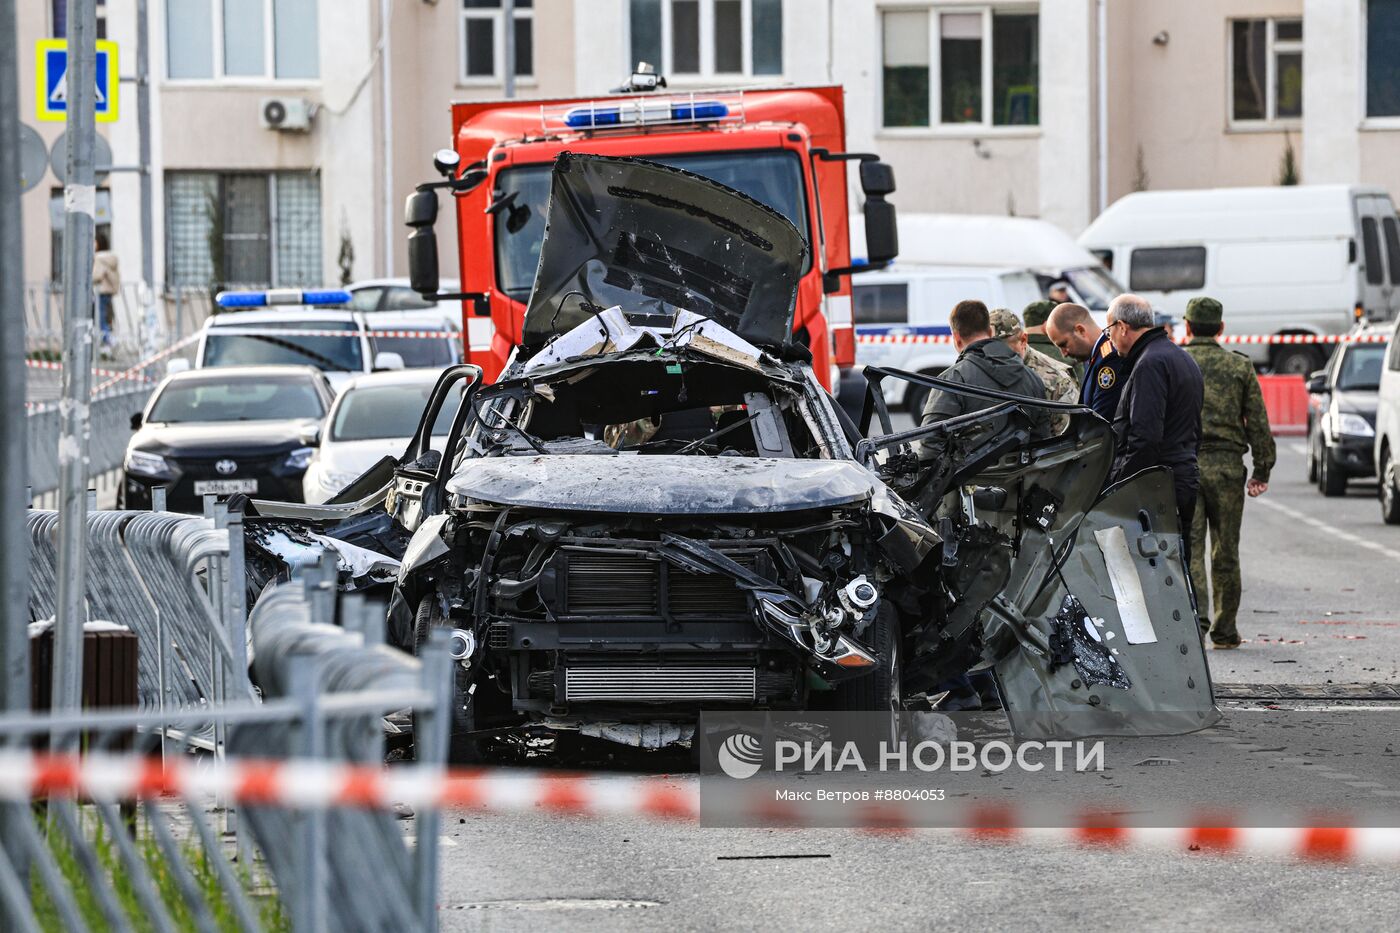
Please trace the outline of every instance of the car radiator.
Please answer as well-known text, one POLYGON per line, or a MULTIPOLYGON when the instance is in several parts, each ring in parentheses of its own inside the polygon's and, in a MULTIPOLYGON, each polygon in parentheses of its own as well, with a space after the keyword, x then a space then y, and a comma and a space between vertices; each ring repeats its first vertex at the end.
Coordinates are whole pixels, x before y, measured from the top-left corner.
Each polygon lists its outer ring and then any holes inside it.
POLYGON ((756 672, 753 667, 696 664, 688 665, 591 665, 565 668, 565 698, 569 701, 669 702, 718 700, 752 702, 756 694, 756 672))

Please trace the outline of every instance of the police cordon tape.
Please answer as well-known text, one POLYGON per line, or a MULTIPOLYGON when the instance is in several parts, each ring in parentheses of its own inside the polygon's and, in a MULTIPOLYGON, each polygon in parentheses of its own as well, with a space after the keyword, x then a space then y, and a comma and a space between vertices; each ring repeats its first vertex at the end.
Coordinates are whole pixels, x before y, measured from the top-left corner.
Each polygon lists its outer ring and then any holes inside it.
MULTIPOLYGON (((1269 335, 1238 335, 1224 334, 1215 338, 1220 344, 1266 344, 1290 345, 1359 343, 1385 343, 1390 335, 1379 333, 1335 335, 1291 334, 1269 335)), ((952 344, 952 336, 948 334, 857 334, 857 344, 952 344)), ((1176 343, 1185 343, 1191 338, 1180 337, 1174 338, 1176 343)))
MULTIPOLYGON (((160 758, 96 753, 80 756, 3 750, 0 754, 0 800, 20 804, 44 797, 114 802, 142 797, 213 798, 235 803, 305 809, 340 807, 363 809, 461 807, 501 813, 538 812, 587 817, 641 816, 646 818, 694 821, 700 817, 700 791, 696 780, 679 787, 662 777, 603 774, 550 774, 503 770, 454 770, 447 773, 410 766, 387 768, 302 759, 278 761, 160 758)), ((1127 850, 1189 851, 1355 863, 1400 863, 1400 827, 1251 827, 1223 825, 1147 828, 1095 825, 1092 817, 1075 826, 1039 828, 1013 826, 1005 808, 989 808, 967 826, 952 831, 975 841, 1088 845, 1127 850)), ((801 827, 802 811, 776 803, 734 781, 720 804, 728 816, 739 813, 772 826, 801 827)), ((914 828, 909 810, 896 801, 861 807, 852 828, 897 832, 914 828)))

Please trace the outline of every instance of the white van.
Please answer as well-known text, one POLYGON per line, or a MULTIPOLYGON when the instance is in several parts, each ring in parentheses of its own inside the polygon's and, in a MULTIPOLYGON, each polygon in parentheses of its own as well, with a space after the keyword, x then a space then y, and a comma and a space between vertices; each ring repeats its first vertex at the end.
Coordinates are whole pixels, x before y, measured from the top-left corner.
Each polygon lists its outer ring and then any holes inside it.
MULTIPOLYGON (((1047 297, 1050 285, 1063 280, 1069 287, 1071 299, 1097 312, 1106 312, 1110 301, 1124 290, 1113 279, 1098 259, 1057 226, 1042 220, 1009 216, 911 213, 897 217, 901 265, 928 266, 1015 268, 1031 273, 1042 297, 1047 297)), ((852 218, 852 243, 864 243, 863 220, 857 211, 852 218)), ((1021 306, 1011 308, 1019 313, 1021 306)))
MULTIPOLYGON (((1380 187, 1319 185, 1311 186, 1139 192, 1125 196, 1109 207, 1078 239, 1134 292, 1151 300, 1160 309, 1180 319, 1191 296, 1210 295, 1223 303, 1227 334, 1345 334, 1359 318, 1379 323, 1393 319, 1400 308, 1400 228, 1390 196, 1380 187)), ((1306 374, 1324 366, 1328 352, 1321 345, 1241 345, 1257 365, 1267 365, 1277 372, 1306 374)))
MULTIPOLYGON (((900 262, 888 269, 854 276, 852 282, 858 365, 880 365, 936 376, 955 361, 957 354, 948 338, 951 334, 948 320, 953 307, 962 300, 973 299, 983 301, 989 309, 1005 307, 1019 314, 1026 304, 1044 297, 1035 275, 1022 268, 978 266, 923 266, 900 262), (943 337, 946 342, 919 342, 919 336, 943 337)), ((904 403, 913 411, 920 411, 926 392, 901 380, 891 380, 885 385, 886 401, 892 405, 904 403)))

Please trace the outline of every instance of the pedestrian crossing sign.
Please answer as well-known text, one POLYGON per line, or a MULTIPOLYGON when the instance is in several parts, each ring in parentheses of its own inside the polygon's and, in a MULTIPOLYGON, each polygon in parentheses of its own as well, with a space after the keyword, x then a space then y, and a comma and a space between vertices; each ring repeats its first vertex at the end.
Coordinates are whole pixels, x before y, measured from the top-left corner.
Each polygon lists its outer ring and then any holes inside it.
MULTIPOLYGON (((66 77, 68 61, 67 41, 63 39, 43 39, 36 42, 36 66, 37 120, 44 122, 62 122, 67 118, 67 86, 66 77)), ((114 41, 96 40, 95 85, 95 110, 97 122, 115 122, 118 118, 118 46, 114 41)))

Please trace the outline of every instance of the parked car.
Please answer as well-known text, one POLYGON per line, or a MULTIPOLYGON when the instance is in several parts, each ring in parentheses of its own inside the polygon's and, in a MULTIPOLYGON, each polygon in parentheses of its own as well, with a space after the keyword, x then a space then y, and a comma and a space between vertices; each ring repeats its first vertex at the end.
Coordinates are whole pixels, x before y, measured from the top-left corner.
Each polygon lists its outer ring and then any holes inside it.
POLYGON ((461 357, 459 333, 436 312, 388 312, 372 316, 343 307, 351 300, 348 292, 337 290, 310 292, 295 290, 221 292, 216 299, 223 311, 207 319, 195 350, 195 368, 237 365, 312 365, 324 372, 337 389, 355 375, 375 371, 404 369, 408 364, 402 351, 406 350, 415 364, 438 368, 461 357), (442 338, 395 337, 394 330, 417 331, 442 331, 442 338))
MULTIPOLYGON (((920 336, 950 336, 949 316, 956 303, 969 298, 983 301, 989 308, 1006 307, 1019 312, 1026 304, 1043 297, 1035 275, 1022 268, 989 266, 931 266, 900 263, 887 270, 865 273, 852 280, 854 322, 858 340, 857 357, 859 365, 894 367, 928 375, 938 375, 958 357, 950 342, 916 342, 920 336)), ((920 412, 929 389, 893 380, 885 386, 886 400, 893 405, 904 404, 911 412, 920 412)))
MULTIPOLYGON (((354 378, 337 396, 326 419, 320 443, 303 478, 303 496, 306 503, 324 503, 385 457, 396 458, 403 454, 440 374, 441 370, 411 369, 402 371, 375 373, 354 378)), ((452 409, 446 409, 434 428, 432 437, 445 439, 452 409)))
MULTIPOLYGON (((352 297, 348 308, 368 312, 390 312, 436 310, 445 321, 452 322, 453 329, 461 330, 461 323, 465 317, 467 344, 472 350, 483 352, 488 350, 495 331, 489 312, 482 314, 464 314, 462 301, 455 299, 428 301, 412 289, 408 277, 369 280, 353 283, 346 287, 352 297)), ((460 283, 454 279, 441 279, 439 285, 440 291, 445 294, 460 292, 460 283)))
MULTIPOLYGON (((1034 441, 1028 411, 1057 404, 998 392, 996 407, 916 433, 941 453, 921 460, 872 394, 878 423, 844 420, 793 337, 794 297, 809 245, 784 216, 714 181, 642 160, 563 154, 554 168, 548 225, 517 351, 497 383, 484 385, 477 367, 459 364, 443 374, 403 456, 360 477, 329 507, 258 504, 246 524, 252 582, 281 574, 284 557, 262 542, 333 540, 363 546, 401 562, 391 582, 351 581, 390 590, 388 630, 392 642, 412 652, 436 629, 448 629, 454 656, 454 739, 459 755, 480 753, 482 734, 577 731, 647 747, 690 742, 699 710, 803 709, 894 710, 982 660, 994 666, 1012 725, 1021 735, 1163 734, 1201 729, 1218 719, 1184 574, 1171 473, 1157 467, 1103 490, 1114 448, 1108 424, 1076 405, 1066 434, 1034 441), (970 485, 983 491, 949 514, 933 514, 946 493, 970 485), (455 410, 442 456, 430 439, 445 406, 455 410)), ((867 367, 874 380, 923 377, 867 367)))
POLYGON ((1400 319, 1391 330, 1380 381, 1376 412, 1374 450, 1375 474, 1378 479, 1378 491, 1383 520, 1388 524, 1400 524, 1400 333, 1400 319))
MULTIPOLYGON (((1124 291, 1100 260, 1054 224, 1040 219, 989 215, 899 213, 900 265, 950 267, 986 267, 1019 269, 1034 276, 1040 297, 1049 297, 1050 287, 1058 281, 1067 284, 1070 299, 1096 312, 1105 313, 1111 300, 1124 291)), ((851 243, 865 243, 863 217, 853 216, 851 243)), ((1019 313, 1021 306, 1010 306, 1019 313)))
MULTIPOLYGON (((1146 192, 1131 193, 1111 205, 1079 236, 1079 244, 1100 257, 1117 278, 1179 320, 1189 299, 1202 293, 1221 300, 1231 334, 1346 334, 1358 321, 1389 322, 1400 310, 1400 227, 1392 200, 1383 187, 1319 185, 1146 192)), ((1258 365, 1280 373, 1307 374, 1322 368, 1328 357, 1323 347, 1297 344, 1259 344, 1240 347, 1258 365)))
POLYGON ((334 395, 325 374, 308 366, 232 366, 180 372, 166 377, 154 391, 144 410, 131 418, 134 433, 128 445, 118 496, 118 508, 151 508, 151 490, 159 485, 167 488, 167 508, 173 511, 200 512, 205 494, 229 495, 239 493, 300 502, 302 477, 319 441, 320 424, 334 395))
POLYGON ((1309 396, 1307 454, 1308 477, 1326 497, 1344 496, 1349 479, 1375 475, 1375 430, 1380 381, 1387 349, 1386 345, 1377 343, 1351 343, 1340 346, 1325 369, 1311 375, 1307 382, 1309 396))

